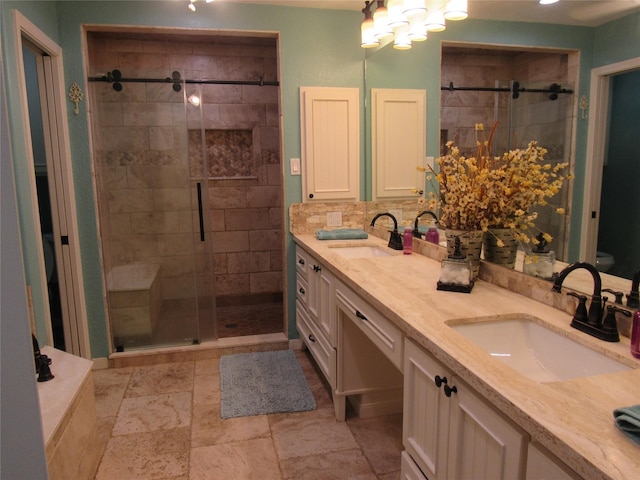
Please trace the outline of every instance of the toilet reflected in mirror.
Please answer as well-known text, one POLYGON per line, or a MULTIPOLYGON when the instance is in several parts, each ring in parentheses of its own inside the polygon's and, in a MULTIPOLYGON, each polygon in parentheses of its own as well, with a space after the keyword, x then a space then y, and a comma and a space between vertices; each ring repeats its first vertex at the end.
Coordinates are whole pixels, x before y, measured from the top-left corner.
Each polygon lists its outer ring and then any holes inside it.
POLYGON ((596 267, 598 271, 602 272, 606 272, 610 270, 614 266, 615 262, 614 256, 606 252, 597 251, 596 258, 596 267))

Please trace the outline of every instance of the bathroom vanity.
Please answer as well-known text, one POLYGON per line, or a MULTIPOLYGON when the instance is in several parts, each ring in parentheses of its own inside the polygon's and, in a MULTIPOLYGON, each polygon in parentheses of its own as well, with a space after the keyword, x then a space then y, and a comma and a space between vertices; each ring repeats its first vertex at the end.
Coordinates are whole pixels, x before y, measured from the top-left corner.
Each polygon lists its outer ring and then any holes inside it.
MULTIPOLYGON (((632 478, 640 471, 639 447, 615 428, 612 412, 615 408, 640 403, 640 363, 629 354, 629 338, 623 337, 620 343, 603 342, 570 328, 570 314, 488 282, 478 280, 471 294, 435 290, 441 263, 420 254, 406 255, 387 248, 383 239, 319 241, 312 234, 296 234, 296 322, 301 338, 312 353, 331 388, 337 419, 344 419, 346 398, 361 416, 403 411, 402 478, 418 480, 473 477, 513 479, 632 478), (568 379, 535 380, 502 361, 454 329, 454 324, 524 317, 553 330, 554 337, 574 340, 620 366, 604 373, 575 370, 568 379)), ((579 362, 568 354, 565 363, 579 362)))

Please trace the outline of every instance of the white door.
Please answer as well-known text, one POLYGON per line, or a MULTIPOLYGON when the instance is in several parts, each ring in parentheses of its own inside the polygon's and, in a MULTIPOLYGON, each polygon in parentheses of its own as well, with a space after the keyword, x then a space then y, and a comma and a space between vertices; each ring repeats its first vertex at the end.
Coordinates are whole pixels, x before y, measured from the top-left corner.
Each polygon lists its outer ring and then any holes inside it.
MULTIPOLYGON (((32 216, 37 223, 41 223, 38 207, 38 190, 36 184, 36 174, 33 137, 31 129, 32 117, 39 115, 41 119, 42 141, 43 164, 46 173, 51 216, 51 245, 46 244, 49 239, 41 236, 35 239, 39 247, 39 256, 41 267, 41 284, 45 301, 51 303, 47 278, 52 274, 45 261, 45 248, 50 246, 54 252, 64 339, 64 348, 67 352, 87 358, 91 358, 86 320, 86 310, 84 295, 71 165, 64 82, 61 49, 25 17, 16 12, 16 20, 21 36, 21 46, 29 49, 34 55, 36 71, 37 91, 40 98, 40 111, 29 107, 29 97, 23 50, 19 50, 20 79, 24 116, 29 119, 25 128, 27 135, 29 162, 32 173, 32 194, 34 209, 32 216)), ((45 311, 49 344, 54 345, 50 311, 45 311)), ((35 231, 42 231, 39 224, 35 231)))
POLYGON ((359 88, 309 87, 300 87, 301 120, 301 141, 303 176, 303 201, 359 201, 360 174, 359 88))
POLYGON ((424 166, 426 147, 426 91, 406 89, 371 89, 372 101, 372 161, 373 183, 373 200, 395 198, 417 198, 423 194, 424 187, 424 175, 417 168, 424 166))

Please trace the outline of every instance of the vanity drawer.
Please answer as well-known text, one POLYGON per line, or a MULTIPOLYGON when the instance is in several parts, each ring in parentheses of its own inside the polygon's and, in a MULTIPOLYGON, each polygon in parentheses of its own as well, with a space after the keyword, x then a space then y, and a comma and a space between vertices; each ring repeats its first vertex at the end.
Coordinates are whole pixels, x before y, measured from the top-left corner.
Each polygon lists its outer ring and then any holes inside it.
POLYGON ((343 285, 336 286, 336 301, 340 310, 344 311, 353 321, 377 347, 384 355, 388 357, 399 370, 403 372, 403 336, 401 330, 383 316, 348 288, 343 285))
POLYGON ((307 273, 309 266, 311 262, 309 255, 303 250, 299 247, 296 247, 296 268, 297 274, 301 276, 307 281, 307 273))
POLYGON ((296 275, 296 297, 304 307, 306 309, 308 309, 308 303, 309 289, 307 281, 300 275, 296 275))
POLYGON ((332 389, 335 389, 336 383, 336 353, 322 333, 314 323, 310 320, 306 311, 300 303, 300 301, 296 301, 296 327, 302 339, 313 356, 332 389))

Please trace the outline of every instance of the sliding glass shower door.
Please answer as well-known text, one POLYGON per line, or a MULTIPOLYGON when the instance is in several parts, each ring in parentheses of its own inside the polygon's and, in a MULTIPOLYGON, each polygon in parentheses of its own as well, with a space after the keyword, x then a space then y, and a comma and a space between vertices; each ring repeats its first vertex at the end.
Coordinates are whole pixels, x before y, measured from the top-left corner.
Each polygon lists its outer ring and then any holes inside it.
MULTIPOLYGON (((525 90, 518 95, 511 94, 509 98, 509 149, 524 148, 534 139, 541 146, 547 149, 546 162, 554 166, 559 163, 569 162, 571 158, 574 96, 573 85, 547 82, 546 83, 527 83, 525 90)), ((549 205, 535 208, 539 216, 535 226, 551 234, 554 240, 550 245, 559 259, 566 260, 568 238, 569 216, 556 214, 556 209, 561 208, 569 212, 571 190, 568 181, 559 193, 549 199, 549 205)))
MULTIPOLYGON (((215 322, 206 319, 213 314, 212 265, 204 237, 206 185, 201 182, 197 160, 190 159, 189 150, 190 114, 187 109, 184 76, 179 71, 167 76, 167 70, 125 71, 112 70, 90 76, 91 121, 102 252, 111 333, 114 349, 120 351, 135 348, 199 343, 202 337, 215 338, 215 322)), ((93 72, 107 71, 92 65, 93 72)))

